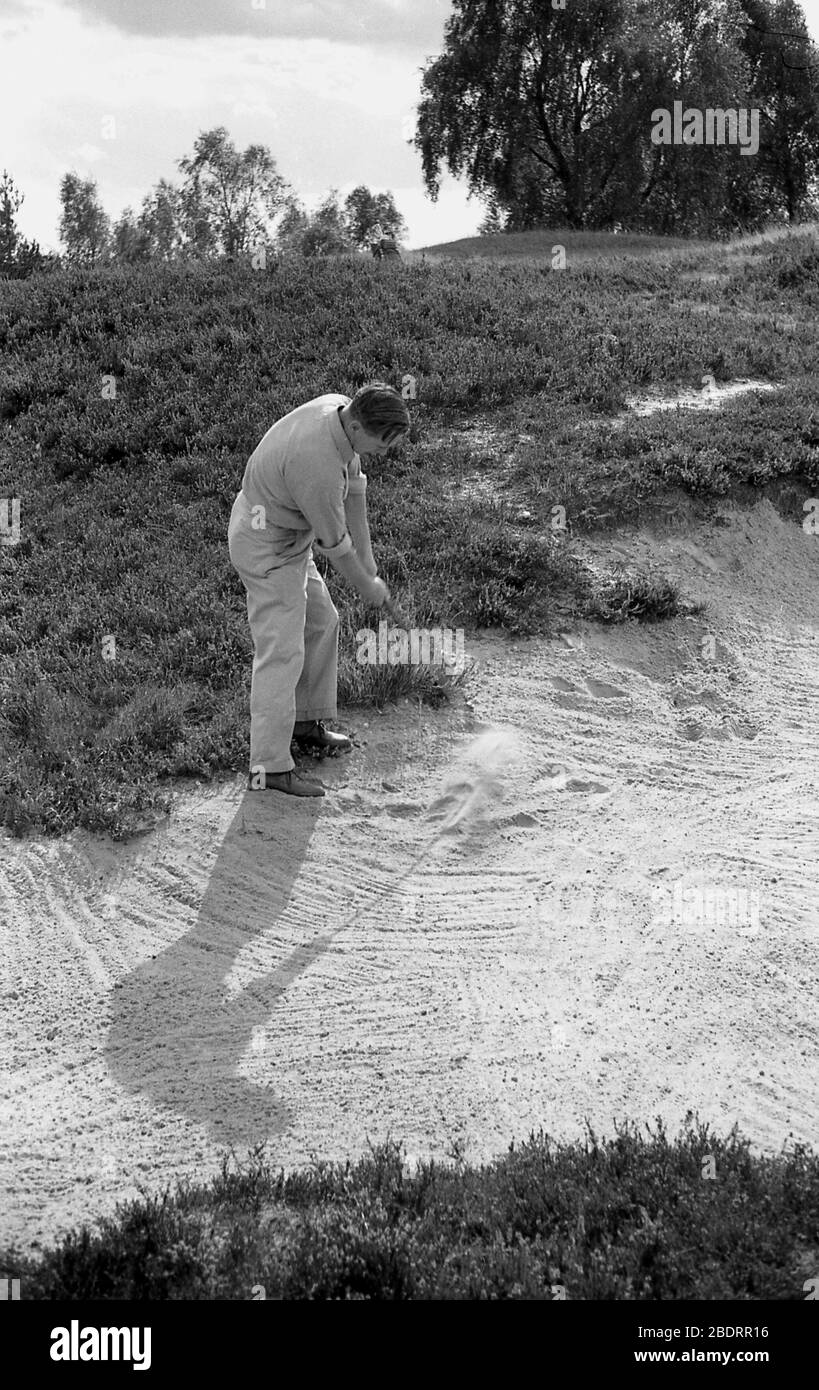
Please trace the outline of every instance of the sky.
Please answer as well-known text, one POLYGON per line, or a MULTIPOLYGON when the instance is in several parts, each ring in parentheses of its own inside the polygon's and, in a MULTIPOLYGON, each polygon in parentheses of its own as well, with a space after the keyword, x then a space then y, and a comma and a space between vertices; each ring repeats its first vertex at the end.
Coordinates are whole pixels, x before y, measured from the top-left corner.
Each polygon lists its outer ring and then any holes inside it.
MULTIPOLYGON (((334 186, 342 199, 357 184, 392 192, 410 230, 404 244, 412 248, 475 234, 485 210, 461 182, 445 176, 437 203, 425 194, 419 155, 409 144, 424 66, 441 52, 450 0, 0 0, 0 168, 6 168, 25 199, 16 218, 21 232, 47 250, 59 250, 59 182, 69 169, 96 180, 100 200, 113 222, 127 205, 138 211, 144 196, 162 177, 181 183, 176 161, 190 153, 201 131, 224 125, 237 149, 259 143, 270 149, 278 169, 310 209, 334 186)), ((819 41, 819 0, 804 0, 803 7, 811 34, 819 41)))

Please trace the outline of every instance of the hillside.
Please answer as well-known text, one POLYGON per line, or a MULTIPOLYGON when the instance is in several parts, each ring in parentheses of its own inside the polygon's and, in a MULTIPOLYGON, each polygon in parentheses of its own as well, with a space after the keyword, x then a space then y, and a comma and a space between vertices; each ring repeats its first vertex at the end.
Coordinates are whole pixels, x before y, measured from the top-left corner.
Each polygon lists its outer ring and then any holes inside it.
MULTIPOLYGON (((643 261, 648 257, 689 257, 693 252, 707 259, 713 267, 730 265, 750 249, 763 244, 770 246, 793 235, 793 231, 787 227, 772 227, 765 231, 740 235, 717 242, 647 233, 596 231, 577 231, 567 227, 553 227, 520 232, 473 236, 431 245, 406 253, 408 259, 419 258, 455 260, 550 260, 555 245, 565 246, 568 255, 576 262, 607 261, 620 256, 636 257, 643 261)), ((816 234, 816 224, 808 224, 797 230, 797 235, 816 234)))
POLYGON ((448 260, 479 259, 494 261, 512 259, 549 258, 556 243, 565 247, 568 253, 579 261, 606 259, 621 255, 637 255, 642 257, 655 252, 662 255, 679 252, 689 255, 693 248, 709 251, 709 243, 678 237, 663 237, 652 234, 637 234, 626 231, 615 234, 607 231, 575 231, 565 226, 524 232, 481 235, 430 245, 408 254, 411 259, 415 255, 431 259, 444 258, 448 260))
MULTIPOLYGON (((817 484, 816 357, 819 254, 812 230, 773 243, 758 240, 734 266, 722 247, 648 259, 616 258, 557 271, 534 263, 380 266, 362 261, 272 266, 262 273, 240 267, 61 273, 0 289, 0 496, 21 499, 21 542, 0 548, 0 641, 6 690, 2 711, 2 820, 15 834, 37 826, 57 836, 76 824, 126 835, 170 805, 161 780, 233 769, 245 762, 249 643, 241 584, 228 563, 226 521, 248 454, 274 418, 313 395, 381 376, 412 391, 413 443, 371 470, 370 504, 377 557, 385 578, 419 624, 547 634, 583 615, 605 621, 671 616, 679 595, 662 573, 590 567, 582 536, 661 511, 678 493, 707 498, 775 485, 780 504, 797 516, 817 484), (779 389, 729 400, 718 412, 636 413, 629 398, 754 378, 779 389), (116 661, 100 659, 103 638, 116 638, 116 661)), ((340 697, 345 705, 405 696, 436 702, 446 695, 447 681, 432 669, 357 666, 354 634, 370 620, 352 593, 335 584, 343 625, 340 697)))

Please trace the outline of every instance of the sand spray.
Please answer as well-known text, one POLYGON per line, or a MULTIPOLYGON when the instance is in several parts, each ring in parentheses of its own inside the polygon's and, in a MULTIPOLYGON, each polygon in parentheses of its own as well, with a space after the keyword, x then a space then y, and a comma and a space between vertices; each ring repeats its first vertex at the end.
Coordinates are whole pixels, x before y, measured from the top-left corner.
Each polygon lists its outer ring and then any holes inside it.
MULTIPOLYGON (((489 822, 491 809, 502 799, 505 773, 525 755, 519 735, 511 728, 491 728, 478 735, 454 759, 447 772, 441 792, 427 812, 425 819, 432 824, 432 832, 408 865, 390 884, 391 896, 417 868, 419 864, 448 842, 466 849, 471 841, 489 822)), ((314 938, 302 948, 302 955, 314 959, 320 956, 338 934, 355 923, 365 910, 372 910, 372 902, 358 907, 338 926, 314 938)))

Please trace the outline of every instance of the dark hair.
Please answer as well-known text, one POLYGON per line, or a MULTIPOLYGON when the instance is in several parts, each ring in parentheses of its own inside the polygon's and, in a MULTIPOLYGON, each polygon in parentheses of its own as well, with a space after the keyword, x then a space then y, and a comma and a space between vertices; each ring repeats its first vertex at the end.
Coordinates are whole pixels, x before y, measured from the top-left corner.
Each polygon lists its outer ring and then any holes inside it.
POLYGON ((369 433, 382 439, 387 446, 399 435, 409 431, 411 421, 407 407, 400 393, 385 382, 370 382, 360 388, 353 396, 350 407, 352 416, 369 433))

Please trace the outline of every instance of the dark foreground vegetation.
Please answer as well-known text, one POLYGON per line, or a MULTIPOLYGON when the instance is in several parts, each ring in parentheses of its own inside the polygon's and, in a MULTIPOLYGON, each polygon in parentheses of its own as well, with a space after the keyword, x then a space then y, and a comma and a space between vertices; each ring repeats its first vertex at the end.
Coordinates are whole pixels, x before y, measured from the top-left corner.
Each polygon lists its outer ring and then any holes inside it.
POLYGON ((184 1182, 175 1190, 122 1204, 113 1218, 73 1231, 38 1259, 0 1253, 0 1277, 20 1278, 22 1299, 273 1299, 798 1300, 819 1272, 819 1159, 800 1145, 775 1157, 754 1157, 736 1130, 721 1138, 689 1116, 682 1134, 672 1141, 662 1127, 623 1127, 613 1139, 556 1143, 541 1132, 481 1169, 467 1165, 456 1152, 454 1163, 419 1162, 411 1173, 400 1146, 387 1141, 353 1165, 316 1163, 303 1171, 275 1173, 257 1153, 243 1167, 225 1159, 220 1176, 207 1185, 184 1182))

